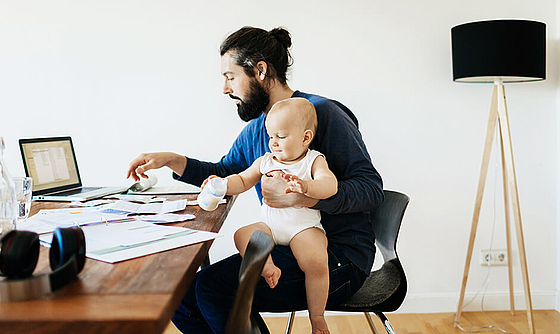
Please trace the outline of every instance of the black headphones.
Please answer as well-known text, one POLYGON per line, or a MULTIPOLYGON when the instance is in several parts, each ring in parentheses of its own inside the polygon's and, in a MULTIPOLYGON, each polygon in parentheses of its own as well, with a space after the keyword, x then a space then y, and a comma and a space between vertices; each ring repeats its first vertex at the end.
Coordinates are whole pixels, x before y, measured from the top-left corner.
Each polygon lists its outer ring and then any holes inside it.
POLYGON ((0 275, 8 277, 0 283, 0 301, 20 301, 38 298, 44 295, 57 290, 75 279, 84 266, 86 249, 84 233, 80 227, 70 227, 68 228, 58 228, 54 231, 49 254, 50 266, 53 271, 46 275, 31 276, 38 262, 40 244, 38 234, 33 232, 14 230, 9 232, 0 239, 0 275))

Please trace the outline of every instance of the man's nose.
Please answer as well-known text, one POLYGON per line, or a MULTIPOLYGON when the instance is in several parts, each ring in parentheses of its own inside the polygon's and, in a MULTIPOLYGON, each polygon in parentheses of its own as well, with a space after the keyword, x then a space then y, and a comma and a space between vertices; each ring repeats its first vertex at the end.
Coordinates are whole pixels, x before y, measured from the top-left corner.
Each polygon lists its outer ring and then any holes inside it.
POLYGON ((224 84, 223 90, 223 94, 232 94, 233 92, 233 91, 228 83, 227 79, 226 82, 224 84))

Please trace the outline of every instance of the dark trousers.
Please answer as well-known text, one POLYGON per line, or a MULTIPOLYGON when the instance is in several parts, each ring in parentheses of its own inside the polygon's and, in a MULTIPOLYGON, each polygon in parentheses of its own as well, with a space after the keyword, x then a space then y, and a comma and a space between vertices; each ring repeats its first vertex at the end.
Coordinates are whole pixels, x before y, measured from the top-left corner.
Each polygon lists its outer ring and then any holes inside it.
MULTIPOLYGON (((220 334, 224 333, 226 324, 238 285, 238 276, 241 259, 240 255, 236 254, 201 270, 197 274, 189 290, 183 299, 172 320, 176 327, 184 333, 213 333, 220 334)), ((262 334, 270 333, 258 312, 287 312, 307 309, 304 274, 300 269, 289 247, 285 246, 275 246, 272 252, 273 261, 281 270, 281 276, 277 286, 272 290, 262 277, 257 284, 253 304, 253 316, 257 322, 262 334)), ((367 275, 354 266, 335 245, 328 245, 330 280, 329 295, 327 305, 336 305, 344 301, 354 294, 362 285, 367 275)))

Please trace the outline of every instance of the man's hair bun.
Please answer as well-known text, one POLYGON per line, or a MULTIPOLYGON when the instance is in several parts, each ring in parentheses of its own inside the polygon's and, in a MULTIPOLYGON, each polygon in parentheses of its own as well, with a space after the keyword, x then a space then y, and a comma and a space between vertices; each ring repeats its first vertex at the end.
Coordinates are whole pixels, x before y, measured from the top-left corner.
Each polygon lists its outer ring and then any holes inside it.
POLYGON ((292 46, 291 35, 286 29, 279 27, 271 30, 269 33, 270 34, 276 38, 283 46, 286 50, 292 46))

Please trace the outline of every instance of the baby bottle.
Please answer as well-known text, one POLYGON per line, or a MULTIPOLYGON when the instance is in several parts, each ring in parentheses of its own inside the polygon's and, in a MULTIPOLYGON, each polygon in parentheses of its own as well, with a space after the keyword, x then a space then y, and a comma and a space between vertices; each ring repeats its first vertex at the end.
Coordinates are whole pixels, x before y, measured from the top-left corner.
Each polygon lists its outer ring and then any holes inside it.
POLYGON ((227 179, 216 177, 209 180, 206 184, 201 192, 197 198, 199 206, 203 209, 207 211, 212 211, 216 209, 219 203, 224 197, 226 193, 227 189, 227 179))

